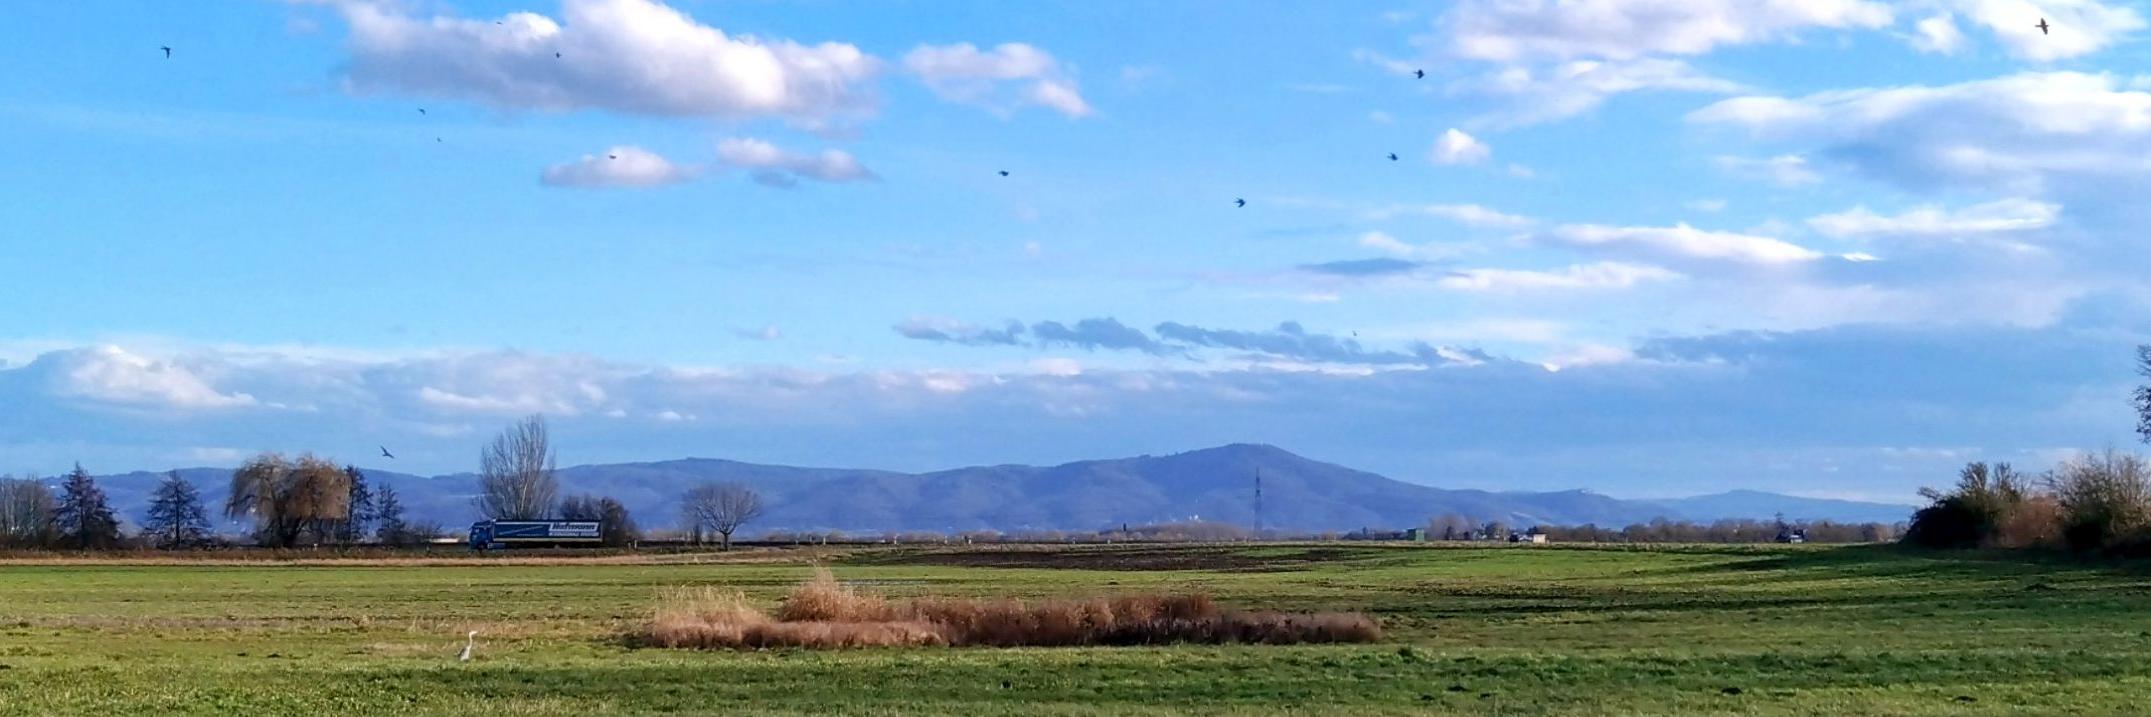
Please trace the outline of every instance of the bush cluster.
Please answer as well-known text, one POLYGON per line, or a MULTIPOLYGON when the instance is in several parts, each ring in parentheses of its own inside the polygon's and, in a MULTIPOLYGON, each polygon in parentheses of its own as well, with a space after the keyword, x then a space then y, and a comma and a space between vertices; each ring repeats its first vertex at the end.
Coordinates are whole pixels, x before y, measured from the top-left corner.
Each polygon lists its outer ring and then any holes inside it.
POLYGON ((2015 471, 2007 464, 1970 463, 1961 471, 1957 485, 1948 491, 1928 489, 1921 492, 1932 503, 1916 513, 1904 539, 1906 543, 1933 548, 2049 548, 2124 556, 2151 556, 2151 465, 2140 456, 2110 449, 2069 458, 2041 476, 2033 477, 2015 471))

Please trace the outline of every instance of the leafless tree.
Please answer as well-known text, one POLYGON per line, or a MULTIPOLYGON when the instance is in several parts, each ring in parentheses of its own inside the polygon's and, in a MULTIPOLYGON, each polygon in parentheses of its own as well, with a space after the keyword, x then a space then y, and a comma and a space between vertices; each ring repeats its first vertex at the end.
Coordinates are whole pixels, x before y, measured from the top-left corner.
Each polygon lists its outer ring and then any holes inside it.
POLYGON ((40 547, 50 544, 54 538, 52 518, 56 505, 52 492, 36 476, 17 480, 0 475, 0 546, 19 547, 40 547))
POLYGON ((549 432, 542 416, 532 415, 507 428, 484 449, 481 456, 480 489, 476 504, 487 517, 499 520, 526 520, 543 518, 554 505, 558 487, 555 468, 555 456, 549 444, 549 432))
POLYGON ((332 462, 304 454, 295 462, 274 453, 263 453, 248 461, 233 473, 225 514, 233 519, 250 518, 257 524, 256 538, 270 547, 290 547, 298 543, 307 530, 347 519, 349 507, 349 479, 343 470, 332 462))
POLYGON ((721 536, 723 549, 729 550, 733 533, 741 526, 759 517, 763 511, 761 499, 756 492, 739 483, 726 482, 722 483, 705 483, 690 490, 684 497, 683 510, 690 528, 699 536, 705 529, 721 536))

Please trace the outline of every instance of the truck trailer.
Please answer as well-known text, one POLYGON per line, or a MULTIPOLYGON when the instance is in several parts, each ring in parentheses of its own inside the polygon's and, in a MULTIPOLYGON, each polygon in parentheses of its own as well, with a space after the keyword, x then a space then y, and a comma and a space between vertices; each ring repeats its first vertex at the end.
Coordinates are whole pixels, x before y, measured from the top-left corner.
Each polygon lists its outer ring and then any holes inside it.
POLYGON ((602 524, 598 521, 538 520, 489 520, 473 523, 469 533, 469 545, 474 550, 489 550, 516 547, 593 547, 602 544, 602 524))

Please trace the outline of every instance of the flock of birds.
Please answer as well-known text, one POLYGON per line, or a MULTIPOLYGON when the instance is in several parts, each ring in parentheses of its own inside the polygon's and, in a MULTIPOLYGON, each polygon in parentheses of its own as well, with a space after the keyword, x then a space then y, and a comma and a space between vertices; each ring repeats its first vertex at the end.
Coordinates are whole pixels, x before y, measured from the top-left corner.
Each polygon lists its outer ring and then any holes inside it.
MULTIPOLYGON (((472 659, 475 646, 476 629, 466 634, 466 643, 457 658, 459 662, 468 662, 472 659)), ((2050 34, 2050 25, 2044 17, 2035 26, 2044 35, 2050 34)), ((392 460, 397 457, 384 446, 380 446, 381 457, 392 460)), ((174 49, 169 46, 159 46, 165 59, 171 59, 174 49)), ((1243 198, 1235 198, 1233 202, 1236 208, 1244 208, 1248 202, 1243 198)), ((1413 73, 1414 79, 1424 79, 1426 72, 1422 69, 1414 69, 1413 73)), ((1398 161, 1400 156, 1392 151, 1385 156, 1390 161, 1398 161)), ((997 174, 1001 177, 1009 177, 1012 173, 1007 170, 998 170, 997 174)), ((420 115, 427 115, 427 110, 420 106, 417 110, 420 115)), ((608 159, 617 160, 619 156, 615 153, 608 153, 608 159)), ((554 55, 557 60, 562 57, 561 53, 555 51, 554 55)), ((436 141, 441 142, 440 138, 436 136, 436 141)))
MULTIPOLYGON (((2050 25, 2043 16, 2035 26, 2044 35, 2050 34, 2050 25)), ((165 59, 171 59, 174 48, 168 46, 160 46, 159 49, 163 52, 165 59)), ((1422 69, 1416 69, 1411 73, 1415 79, 1424 79, 1427 73, 1422 69)), ((1234 198, 1233 203, 1236 208, 1243 208, 1248 204, 1244 198, 1234 198)), ((1393 152, 1386 154, 1388 161, 1399 161, 1399 155, 1393 152)), ((1012 173, 1007 170, 1000 170, 996 173, 1001 177, 1009 177, 1012 173)), ((608 160, 615 160, 619 158, 616 153, 608 153, 608 160)), ((382 452, 384 457, 395 458, 383 447, 382 452)), ((561 59, 564 55, 557 51, 553 53, 556 59, 561 59)), ((416 109, 422 115, 427 114, 427 110, 422 107, 416 109)), ((496 26, 505 24, 499 21, 495 21, 496 26)), ((440 137, 436 137, 436 143, 443 141, 440 137)))

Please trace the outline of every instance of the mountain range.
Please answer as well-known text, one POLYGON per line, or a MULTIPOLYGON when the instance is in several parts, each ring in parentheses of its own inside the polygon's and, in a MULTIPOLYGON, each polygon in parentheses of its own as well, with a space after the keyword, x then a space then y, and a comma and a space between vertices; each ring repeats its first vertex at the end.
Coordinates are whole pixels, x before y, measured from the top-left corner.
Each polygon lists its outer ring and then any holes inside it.
MULTIPOLYGON (((1197 520, 1257 525, 1255 486, 1259 475, 1261 491, 1260 525, 1279 530, 1319 531, 1420 526, 1436 515, 1457 514, 1477 521, 1500 520, 1515 526, 1592 523, 1617 526, 1663 518, 1708 521, 1723 518, 1772 518, 1892 523, 1909 519, 1912 506, 1797 497, 1757 491, 1739 491, 1671 500, 1623 500, 1584 490, 1549 492, 1503 492, 1435 488, 1305 458, 1274 446, 1236 444, 1170 455, 1082 461, 1053 466, 1004 465, 971 467, 915 474, 881 470, 790 467, 698 458, 654 462, 575 466, 558 470, 562 494, 606 494, 623 502, 646 530, 678 523, 676 498, 690 486, 707 481, 742 482, 760 493, 767 510, 747 531, 832 530, 849 532, 1082 530, 1197 520)), ((422 476, 363 468, 372 483, 393 485, 412 520, 435 521, 453 530, 475 519, 475 474, 422 476)), ((138 521, 161 474, 138 472, 98 477, 116 509, 129 521, 138 521)), ((230 474, 228 469, 190 468, 178 472, 199 488, 212 513, 224 503, 230 474)))

